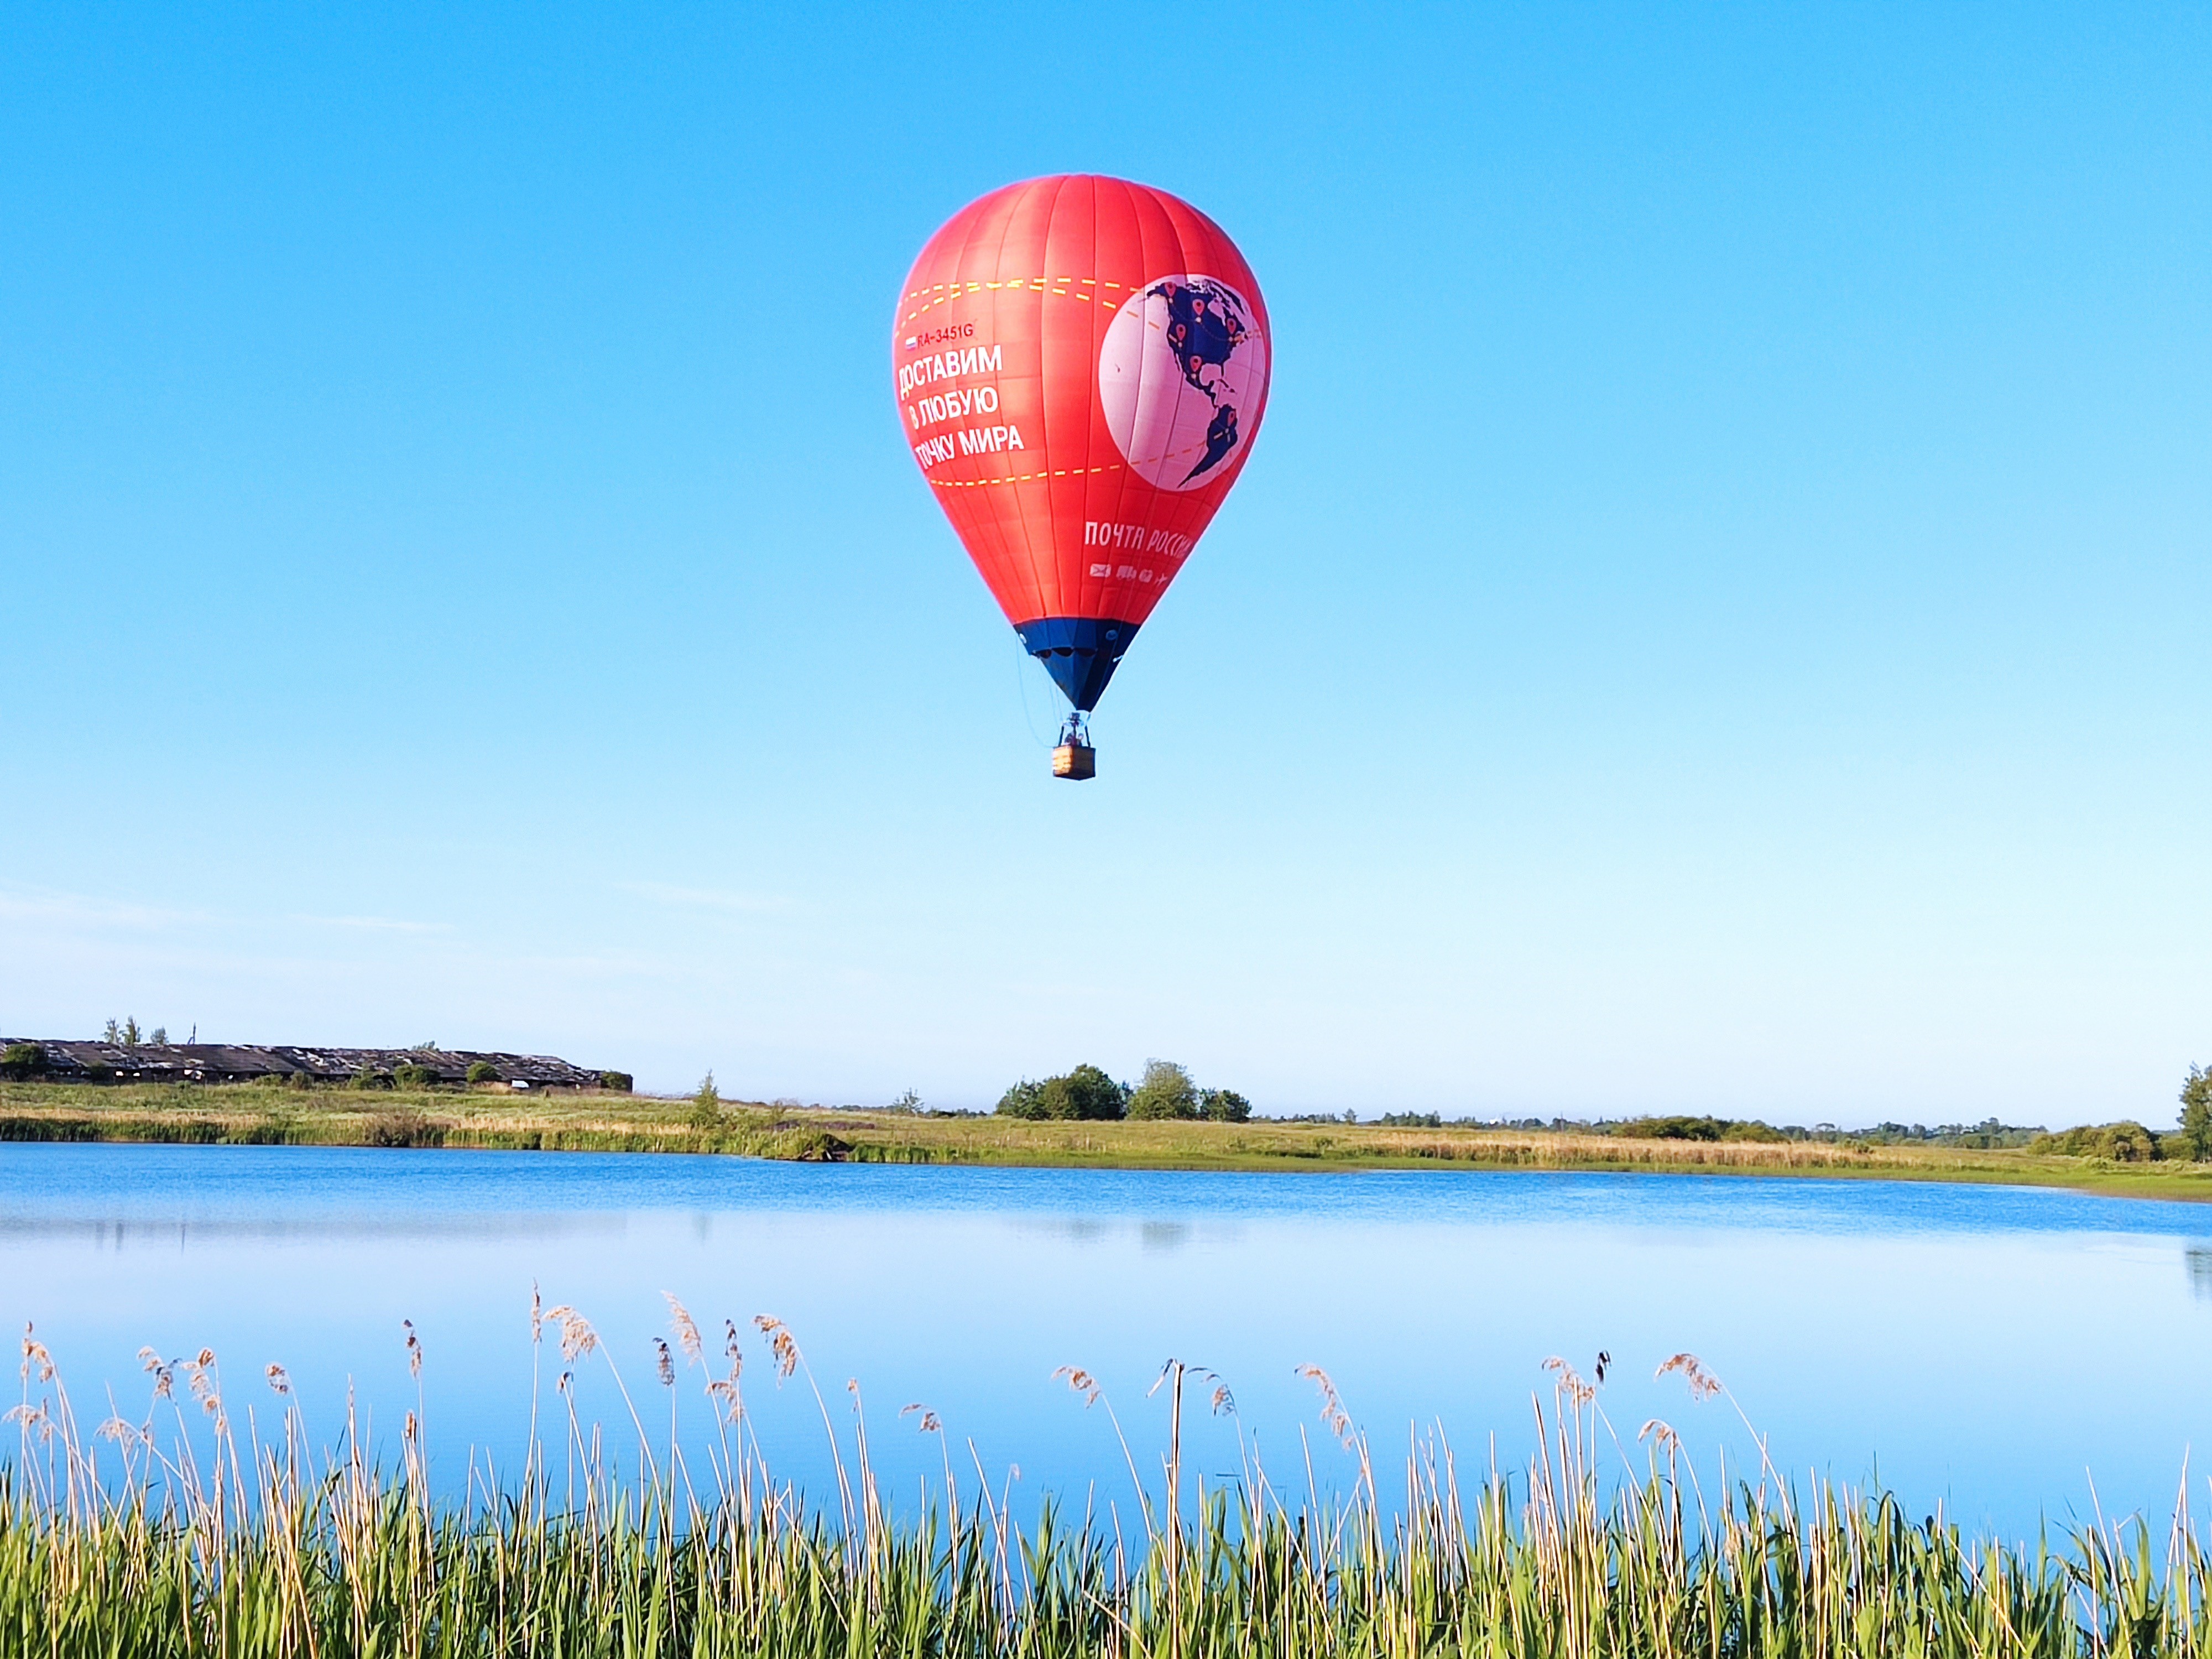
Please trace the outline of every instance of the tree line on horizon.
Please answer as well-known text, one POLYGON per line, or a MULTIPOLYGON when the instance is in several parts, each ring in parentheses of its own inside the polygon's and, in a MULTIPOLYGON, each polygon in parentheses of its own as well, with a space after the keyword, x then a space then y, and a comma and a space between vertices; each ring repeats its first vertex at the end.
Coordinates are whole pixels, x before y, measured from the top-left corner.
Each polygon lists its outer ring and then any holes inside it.
POLYGON ((2030 1146, 2031 1152, 2096 1157, 2117 1162, 2146 1162, 2179 1158, 2197 1162, 2212 1160, 2212 1069, 2192 1066, 2180 1091, 2179 1124, 2177 1129, 2159 1133, 2130 1119, 2099 1126, 2084 1126, 2038 1137, 2030 1146))
POLYGON ((1243 1122, 1251 1117, 1251 1103, 1234 1090, 1199 1087, 1186 1067, 1172 1060, 1148 1060, 1142 1078, 1133 1085, 1115 1080, 1097 1066, 1081 1063, 1066 1073, 1036 1080, 1024 1079, 1006 1091, 995 1108, 997 1114, 1030 1121, 1192 1121, 1243 1122))
MULTIPOLYGON (((1582 1131, 1628 1138, 1714 1141, 1846 1140, 1867 1144, 1943 1146, 1968 1150, 2022 1149, 2035 1153, 2098 1158, 2114 1162, 2212 1161, 2212 1068, 2192 1066, 2180 1091, 2177 1128, 2158 1133, 2131 1119, 2051 1132, 2039 1127, 2008 1125, 1994 1117, 1972 1124, 1920 1125, 1885 1121, 1869 1129, 1844 1133, 1830 1125, 1775 1127, 1759 1121, 1682 1115, 1590 1122, 1559 1119, 1511 1121, 1457 1120, 1467 1127, 1582 1131)), ((1250 1103, 1235 1091, 1200 1088, 1180 1063, 1153 1059, 1136 1085, 1116 1081, 1100 1067, 1085 1063, 1058 1076, 1019 1081, 1006 1091, 994 1109, 998 1115, 1033 1121, 1184 1120, 1243 1122, 1251 1117, 1250 1103)), ((1384 1113, 1376 1122, 1384 1127, 1444 1127, 1448 1122, 1436 1113, 1384 1113)), ((1355 1113, 1286 1119, 1290 1121, 1358 1121, 1355 1113)))

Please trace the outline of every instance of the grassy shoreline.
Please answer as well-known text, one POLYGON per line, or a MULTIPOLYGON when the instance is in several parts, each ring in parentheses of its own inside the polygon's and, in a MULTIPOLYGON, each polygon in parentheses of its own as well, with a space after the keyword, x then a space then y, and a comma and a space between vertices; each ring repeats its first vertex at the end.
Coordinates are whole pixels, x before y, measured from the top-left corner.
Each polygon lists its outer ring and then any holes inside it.
POLYGON ((1073 1122, 729 1103, 710 1125, 695 1117, 692 1102, 617 1093, 518 1096, 498 1091, 296 1091, 259 1086, 83 1085, 0 1082, 0 1140, 441 1147, 453 1149, 723 1153, 783 1160, 1139 1170, 1328 1171, 1430 1169, 1559 1170, 1887 1179, 2054 1187, 2112 1195, 2212 1201, 2212 1165, 2170 1161, 2134 1164, 2001 1149, 1814 1142, 1705 1142, 1452 1126, 1428 1128, 1330 1123, 1073 1122))
MULTIPOLYGON (((80 1420, 46 1346, 25 1334, 20 1456, 0 1460, 0 1647, 49 1659, 2206 1659, 2212 1655, 2212 1540, 2180 1508, 2164 1527, 2132 1516, 2045 1534, 2034 1547, 1908 1516, 1893 1495, 1785 1478, 1767 1461, 1700 1479, 1667 1423, 1648 1422, 1632 1451, 1603 1413, 1599 1387, 1558 1359, 1529 1464, 1467 1479, 1441 1433, 1409 1440, 1400 1471, 1383 1471, 1327 1374, 1312 1365, 1321 1431, 1279 1479, 1240 1431, 1237 1469, 1212 1478, 1184 1460, 1182 1426, 1198 1413, 1234 1416, 1235 1403, 1214 1374, 1170 1359, 1162 1371, 1168 1447, 1153 1475, 1124 1437, 1132 1489, 1019 1513, 978 1457, 972 1482, 934 1413, 910 1405, 899 1420, 941 1442, 944 1478, 925 1477, 919 1514, 896 1504, 876 1473, 858 1394, 842 1428, 787 1326, 758 1317, 773 1377, 815 1394, 837 1471, 835 1492, 813 1500, 773 1474, 746 1409, 739 1327, 729 1321, 721 1356, 673 1297, 657 1381, 623 1395, 636 1438, 577 1415, 571 1370, 602 1360, 599 1334, 573 1307, 535 1308, 530 1443, 518 1480, 471 1477, 465 1498, 434 1496, 422 1415, 407 1412, 395 1461, 365 1441, 352 1413, 339 1444, 314 1447, 283 1367, 228 1389, 214 1352, 145 1364, 154 1385, 144 1419, 80 1420), (688 1454, 676 1432, 678 1388, 711 1412, 712 1438, 688 1454)), ((1732 1395, 1686 1352, 1663 1362, 1694 1402, 1732 1395)), ((1095 1378, 1066 1369, 1073 1409, 1102 1403, 1095 1378)))

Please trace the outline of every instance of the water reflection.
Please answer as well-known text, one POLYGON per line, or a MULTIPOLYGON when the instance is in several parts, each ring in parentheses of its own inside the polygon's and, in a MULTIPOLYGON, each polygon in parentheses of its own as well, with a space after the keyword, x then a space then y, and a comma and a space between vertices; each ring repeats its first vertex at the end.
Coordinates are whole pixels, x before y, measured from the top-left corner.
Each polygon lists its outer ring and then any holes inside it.
MULTIPOLYGON (((523 1241, 564 1238, 582 1235, 620 1237, 626 1230, 626 1218, 618 1214, 562 1213, 545 1214, 415 1212, 278 1216, 264 1219, 229 1217, 76 1218, 64 1215, 25 1216, 0 1213, 0 1250, 15 1243, 75 1243, 108 1251, 154 1245, 179 1249, 246 1242, 272 1243, 385 1241, 523 1241)), ((698 1216, 702 1238, 712 1218, 698 1216)))
POLYGON ((1198 1224, 1186 1219, 1153 1218, 1109 1219, 1093 1215, 1036 1216, 1018 1214, 1006 1218, 1009 1224, 1024 1234, 1079 1247, 1100 1247, 1133 1236, 1146 1253, 1173 1253, 1200 1243, 1231 1244, 1242 1236, 1243 1229, 1233 1223, 1198 1224))
POLYGON ((1068 1216, 1048 1218, 1020 1218, 1014 1224, 1021 1231, 1069 1243, 1079 1246, 1101 1243, 1113 1236, 1123 1224, 1087 1216, 1068 1216))
POLYGON ((1193 1230, 1186 1224, 1176 1221, 1158 1221, 1148 1220, 1140 1224, 1139 1233, 1142 1247, 1146 1253, 1162 1253, 1177 1251, 1188 1242, 1193 1230))
POLYGON ((2184 1253, 2185 1265, 2192 1297, 2203 1300, 2212 1300, 2212 1244, 2194 1244, 2186 1248, 2184 1253))
MULTIPOLYGON (((78 1398, 137 1398, 141 1343, 169 1355, 214 1346, 234 1377, 283 1363, 319 1435, 335 1435, 349 1392, 382 1424, 416 1405, 399 1322, 421 1333, 434 1443, 458 1480, 473 1446, 513 1467, 530 1410, 532 1289, 589 1316, 605 1346, 576 1381, 581 1407, 618 1431, 628 1415, 600 1365, 648 1376, 672 1291, 710 1331, 732 1321, 750 1346, 746 1399, 780 1469, 817 1489, 835 1486, 811 1393, 760 1366, 754 1315, 787 1319, 849 1433, 847 1377, 874 1401, 926 1401, 999 1478, 1018 1462, 1023 1487, 1127 1502, 1127 1469, 1114 1425, 1051 1377, 1069 1363, 1096 1373, 1145 1468, 1164 1443, 1164 1401, 1146 1393, 1170 1354, 1206 1362, 1235 1390, 1237 1417, 1186 1421, 1192 1468, 1232 1472, 1245 1439, 1302 1476, 1309 1447, 1324 1485, 1340 1455, 1297 1366, 1323 1365, 1377 1447, 1403 1447, 1407 1425, 1441 1423, 1474 1463, 1520 1464, 1547 1355, 1613 1355, 1601 1403, 1614 1423, 1670 1422, 1699 1458, 1755 1456, 1734 1414, 1653 1375, 1668 1354, 1692 1350, 1725 1381, 1783 1467, 1863 1481, 1878 1469, 1908 1504, 2031 1532, 2039 1515, 2087 1507, 2087 1468, 2108 1511, 2167 1503, 2187 1444, 2212 1440, 2212 1405, 2194 1382, 2212 1370, 2212 1250, 2200 1207, 2049 1192, 1847 1182, 1438 1172, 1352 1177, 769 1165, 723 1158, 255 1149, 0 1146, 0 1329, 35 1322, 78 1398), (2021 1319, 2020 1310, 2063 1307, 2065 1321, 2021 1319)), ((890 1474, 927 1474, 938 1445, 880 1431, 871 1444, 890 1474)))

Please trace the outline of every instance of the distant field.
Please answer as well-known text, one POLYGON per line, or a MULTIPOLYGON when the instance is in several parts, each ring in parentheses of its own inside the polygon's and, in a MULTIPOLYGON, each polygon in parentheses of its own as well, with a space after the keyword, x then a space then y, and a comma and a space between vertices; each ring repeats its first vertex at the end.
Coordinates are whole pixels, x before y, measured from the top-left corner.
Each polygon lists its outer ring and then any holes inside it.
POLYGON ((0 1083, 0 1140, 339 1145, 525 1150, 720 1152, 790 1160, 1146 1169, 1323 1170, 1452 1167, 1862 1177, 2046 1185, 2135 1196, 2212 1200, 2212 1165, 2167 1161, 2134 1164, 2024 1152, 1818 1142, 1699 1142, 1534 1131, 1321 1123, 1053 1122, 728 1103, 711 1126, 696 1120, 692 1102, 610 1093, 523 1097, 497 1091, 295 1091, 248 1084, 213 1087, 0 1083))

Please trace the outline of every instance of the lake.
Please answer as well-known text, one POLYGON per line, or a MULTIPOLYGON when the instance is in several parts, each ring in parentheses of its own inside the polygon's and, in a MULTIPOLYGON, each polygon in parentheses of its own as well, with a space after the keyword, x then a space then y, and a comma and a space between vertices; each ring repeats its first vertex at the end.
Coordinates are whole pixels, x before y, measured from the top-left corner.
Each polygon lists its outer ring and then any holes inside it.
MULTIPOLYGON (((1601 1350, 1613 1359, 1601 1401, 1624 1443, 1653 1416, 1673 1424, 1705 1473, 1756 1455, 1727 1398, 1696 1404, 1656 1366, 1686 1349, 1721 1377, 1784 1470, 1887 1482, 1911 1507, 2020 1534, 2101 1506, 2167 1514, 2187 1451, 2212 1425, 2212 1209, 2003 1187, 1662 1176, 1448 1172, 1281 1176, 781 1164, 708 1157, 0 1145, 0 1320, 35 1323, 85 1419, 146 1414, 141 1345, 172 1357, 215 1348, 234 1415, 272 1413, 262 1368, 283 1364, 319 1439, 337 1433, 349 1387, 386 1439, 416 1400, 400 1322, 412 1320, 424 1346, 422 1391, 435 1470, 458 1487, 472 1447, 517 1463, 531 1406, 532 1285, 591 1319, 605 1350, 577 1367, 580 1407, 630 1434, 604 1361, 612 1359, 650 1424, 667 1424, 651 1340, 669 1334, 665 1291, 688 1305, 718 1355, 726 1317, 744 1327, 747 1399, 776 1470, 820 1491, 830 1480, 820 1412, 803 1376, 778 1388, 754 1315, 787 1321, 842 1430, 852 1422, 847 1379, 860 1382, 875 1461, 908 1493, 940 1455, 898 1408, 924 1402, 999 1480, 1127 1502, 1130 1479, 1110 1422, 1051 1376, 1070 1364, 1097 1374, 1141 1459, 1165 1445, 1165 1404, 1146 1392, 1169 1357, 1212 1368, 1235 1393, 1236 1413, 1187 1423, 1193 1462, 1212 1474, 1235 1471, 1243 1434, 1280 1477, 1303 1476, 1303 1433, 1324 1482, 1347 1469, 1296 1366, 1323 1366, 1393 1478, 1412 1425, 1442 1425, 1466 1468, 1523 1461, 1548 1355, 1589 1373, 1601 1350)), ((694 1370, 678 1395, 688 1437, 707 1424, 694 1370)))

